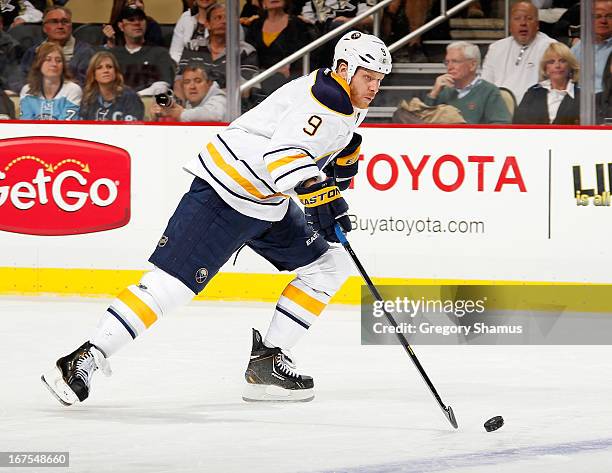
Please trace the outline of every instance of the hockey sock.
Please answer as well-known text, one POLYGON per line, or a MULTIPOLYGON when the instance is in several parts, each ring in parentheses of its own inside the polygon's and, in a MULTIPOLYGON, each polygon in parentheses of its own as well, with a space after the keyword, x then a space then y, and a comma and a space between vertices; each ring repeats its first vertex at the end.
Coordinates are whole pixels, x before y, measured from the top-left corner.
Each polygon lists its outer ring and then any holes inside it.
POLYGON ((196 295, 179 280, 159 269, 156 268, 143 276, 139 285, 131 285, 118 295, 112 302, 98 325, 96 332, 90 341, 105 353, 109 357, 145 331, 160 318, 170 313, 177 308, 189 302, 196 295))
POLYGON ((276 306, 273 318, 263 343, 269 347, 279 347, 283 349, 289 349, 295 346, 311 325, 316 321, 335 293, 345 281, 349 273, 350 267, 350 261, 344 250, 338 247, 331 247, 322 256, 312 263, 297 270, 297 276, 284 290, 276 306))
POLYGON ((295 345, 321 313, 328 303, 331 296, 323 292, 316 291, 300 280, 298 275, 284 290, 277 303, 273 318, 264 341, 265 345, 269 347, 279 347, 285 349, 289 349, 295 345))

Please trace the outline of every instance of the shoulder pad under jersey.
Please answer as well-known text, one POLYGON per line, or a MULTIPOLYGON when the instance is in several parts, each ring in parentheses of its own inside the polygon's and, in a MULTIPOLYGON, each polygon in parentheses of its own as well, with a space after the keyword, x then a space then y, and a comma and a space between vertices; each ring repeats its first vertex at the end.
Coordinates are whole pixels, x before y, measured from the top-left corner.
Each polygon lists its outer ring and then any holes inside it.
POLYGON ((316 74, 315 82, 311 88, 312 95, 316 101, 325 107, 337 113, 349 116, 353 114, 353 107, 350 98, 350 90, 348 84, 341 77, 334 73, 329 69, 319 69, 316 74))

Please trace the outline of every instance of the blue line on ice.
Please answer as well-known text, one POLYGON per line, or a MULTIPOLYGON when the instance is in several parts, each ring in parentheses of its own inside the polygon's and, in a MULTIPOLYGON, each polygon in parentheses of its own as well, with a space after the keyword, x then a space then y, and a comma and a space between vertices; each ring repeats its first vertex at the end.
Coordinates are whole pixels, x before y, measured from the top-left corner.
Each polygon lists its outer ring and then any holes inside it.
POLYGON ((491 465, 513 462, 546 455, 567 455, 607 449, 612 447, 612 438, 601 439, 517 448, 503 450, 478 452, 459 454, 442 457, 436 457, 373 465, 364 465, 351 467, 330 469, 321 471, 320 473, 419 473, 442 471, 457 468, 491 465))

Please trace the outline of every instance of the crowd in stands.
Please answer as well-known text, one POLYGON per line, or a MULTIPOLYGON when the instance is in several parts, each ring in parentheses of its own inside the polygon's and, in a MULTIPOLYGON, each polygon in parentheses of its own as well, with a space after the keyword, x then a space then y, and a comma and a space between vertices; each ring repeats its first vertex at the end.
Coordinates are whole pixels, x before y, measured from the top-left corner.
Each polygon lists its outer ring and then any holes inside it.
MULTIPOLYGON (((183 11, 169 36, 155 19, 147 14, 146 0, 114 0, 106 24, 90 25, 92 34, 75 36, 69 0, 3 0, 0 5, 0 117, 34 120, 193 121, 226 121, 226 12, 224 3, 213 0, 182 0, 183 11), (24 26, 37 33, 23 41, 24 26), (164 106, 151 97, 162 94, 168 99, 164 106)), ((580 20, 577 0, 520 0, 512 4, 509 21, 510 36, 490 44, 482 62, 480 47, 465 41, 456 41, 447 46, 444 64, 447 71, 437 78, 423 101, 426 107, 452 106, 467 124, 579 124, 580 94, 579 78, 582 49, 576 33, 580 20)), ((246 0, 240 16, 240 78, 244 82, 374 5, 377 0, 246 0)), ((612 0, 592 0, 594 15, 597 123, 612 122, 612 0)), ((424 24, 434 5, 434 0, 394 0, 382 17, 383 38, 388 42, 397 34, 392 30, 401 16, 413 31, 424 24)), ((284 67, 242 96, 243 110, 258 103, 283 84, 302 74, 301 60, 284 67)), ((421 37, 414 37, 396 60, 426 60, 421 37)), ((311 68, 330 66, 334 45, 333 40, 312 54, 311 68)), ((466 16, 478 19, 491 9, 490 1, 472 2, 466 16)), ((357 29, 371 31, 372 16, 357 25, 357 29)))
MULTIPOLYGON (((534 2, 518 1, 511 6, 509 27, 510 36, 490 44, 480 73, 477 72, 480 61, 480 53, 476 45, 465 42, 450 43, 447 49, 445 64, 448 72, 437 78, 424 103, 431 106, 452 106, 460 113, 465 123, 478 124, 502 123, 572 125, 580 124, 580 89, 579 84, 581 49, 579 41, 574 41, 572 47, 540 31, 539 10, 534 2), (511 99, 503 102, 501 94, 508 94, 511 99)), ((593 0, 593 24, 594 28, 596 113, 599 124, 612 122, 610 87, 612 76, 610 61, 612 49, 612 0, 593 0)), ((427 116, 432 116, 431 111, 426 109, 427 116)))

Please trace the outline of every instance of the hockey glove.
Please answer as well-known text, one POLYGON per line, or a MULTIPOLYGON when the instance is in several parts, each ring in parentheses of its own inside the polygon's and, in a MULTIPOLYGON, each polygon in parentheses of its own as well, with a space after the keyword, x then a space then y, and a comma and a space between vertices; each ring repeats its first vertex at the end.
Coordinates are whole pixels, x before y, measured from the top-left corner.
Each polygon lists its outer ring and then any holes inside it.
POLYGON ((350 220, 347 214, 348 209, 348 205, 342 197, 338 188, 334 183, 333 177, 308 187, 298 186, 295 190, 303 206, 307 224, 311 226, 315 232, 319 232, 327 241, 334 242, 339 242, 335 233, 334 227, 336 223, 339 223, 344 232, 349 232, 351 228, 350 220))
POLYGON ((338 187, 342 191, 348 189, 352 179, 358 172, 358 160, 360 152, 360 146, 363 138, 357 133, 353 133, 351 141, 336 157, 332 162, 327 165, 324 171, 328 176, 333 176, 338 187))

